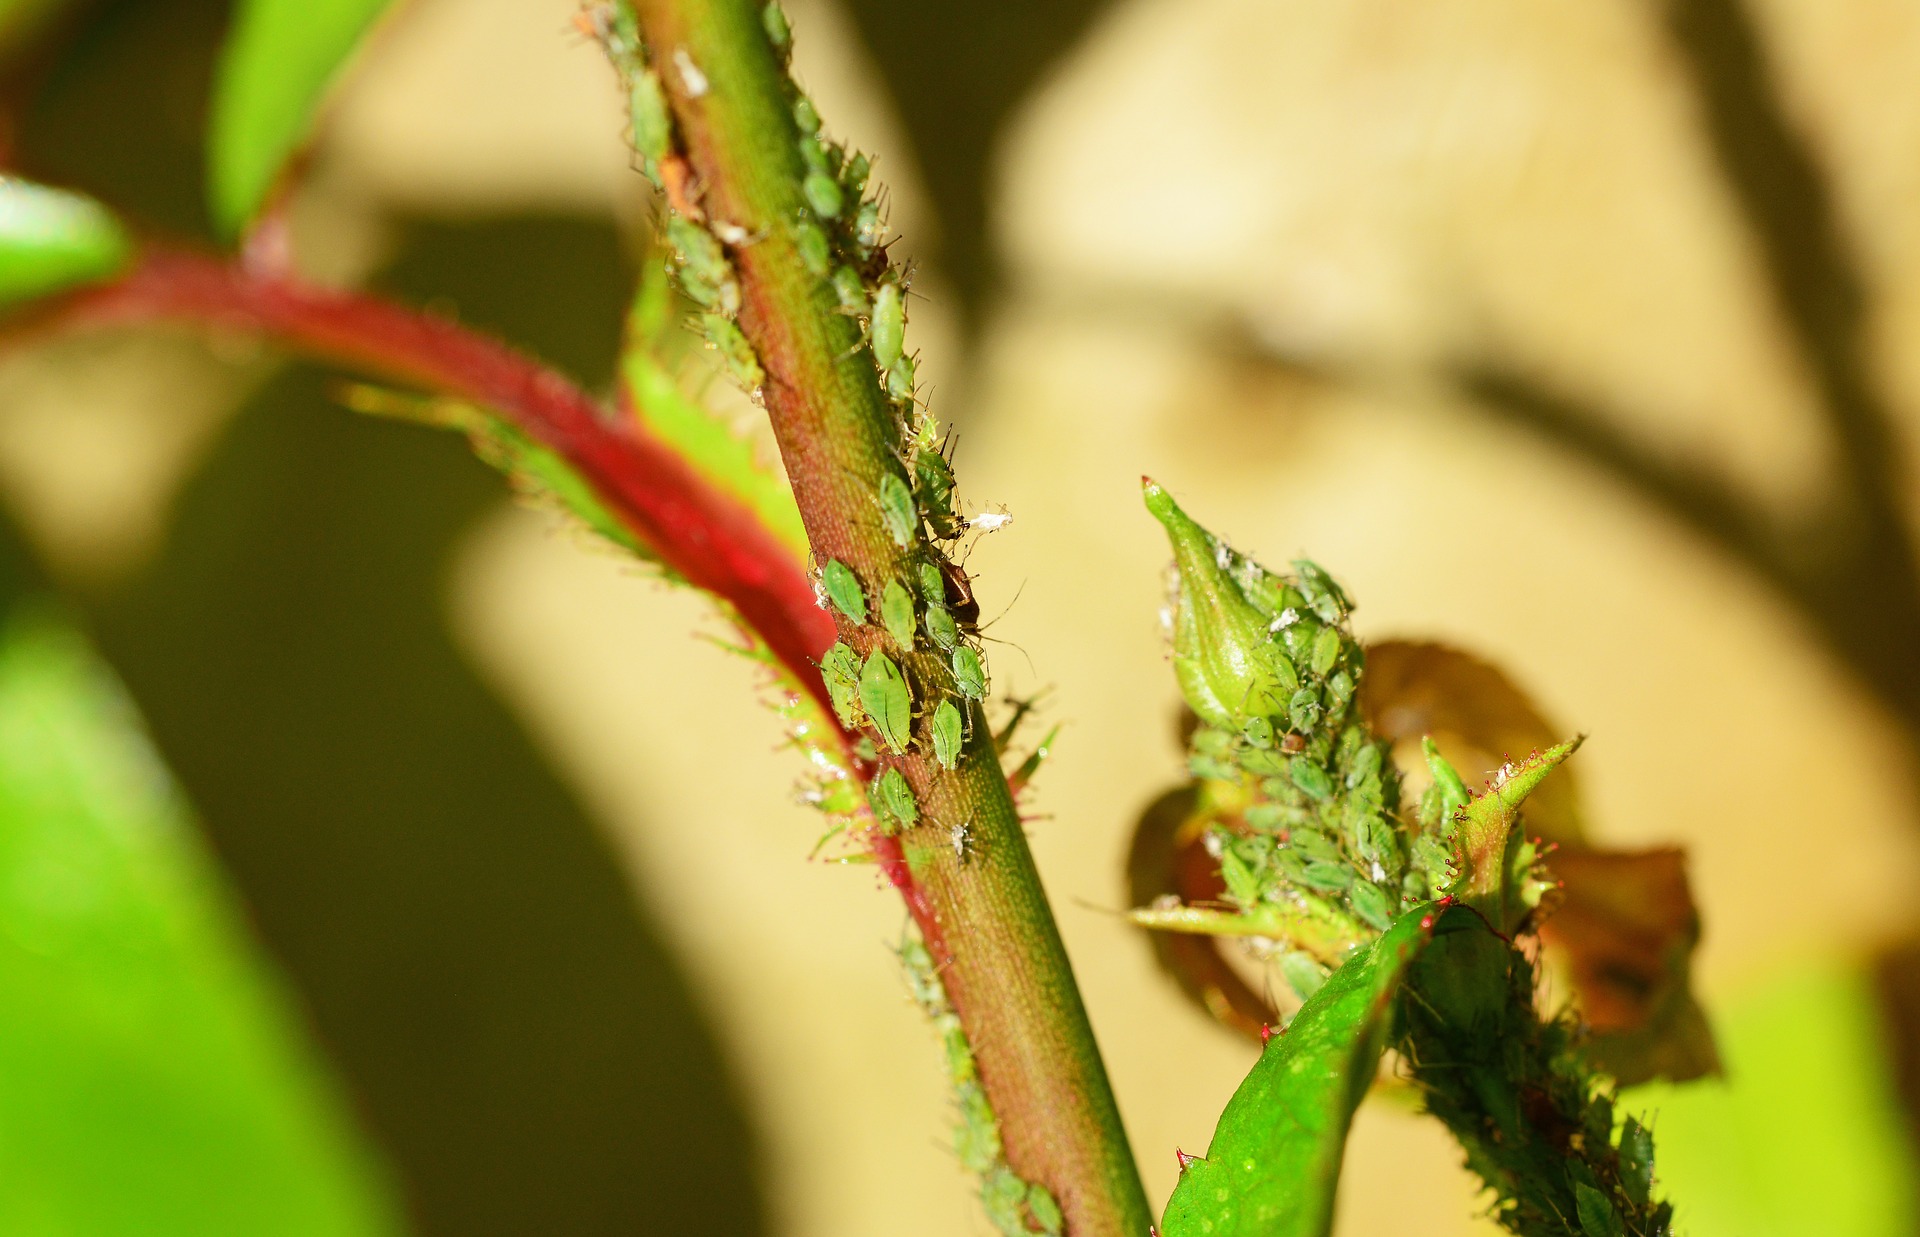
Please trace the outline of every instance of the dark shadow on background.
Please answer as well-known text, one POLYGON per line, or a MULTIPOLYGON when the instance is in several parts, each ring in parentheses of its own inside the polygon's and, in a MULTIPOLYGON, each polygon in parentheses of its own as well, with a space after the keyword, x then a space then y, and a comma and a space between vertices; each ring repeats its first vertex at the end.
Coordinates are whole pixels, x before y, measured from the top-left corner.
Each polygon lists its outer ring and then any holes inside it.
MULTIPOLYGON (((427 1234, 754 1234, 765 1230, 750 1129, 707 1029, 606 843, 449 642, 442 596, 450 546, 505 490, 455 437, 364 420, 340 409, 317 373, 292 370, 255 399, 186 490, 166 555, 125 593, 92 608, 101 644, 141 706, 269 949, 292 982, 427 1234)), ((97 0, 7 90, 20 99, 16 152, 22 169, 88 190, 171 234, 206 235, 201 149, 207 84, 229 8, 225 0, 97 0)), ((449 297, 468 321, 487 324, 592 382, 608 378, 630 273, 606 227, 552 222, 419 230, 387 286, 420 299, 449 297)))
MULTIPOLYGON (((96 615, 103 646, 137 698, 269 947, 293 980, 373 1132, 397 1166, 421 1232, 432 1234, 751 1234, 764 1230, 750 1130, 708 1032, 606 843, 449 642, 443 597, 449 548, 505 491, 457 437, 355 417, 332 400, 332 379, 298 369, 275 381, 242 415, 182 500, 169 550, 143 580, 96 615)), ((550 222, 435 229, 419 236, 388 283, 415 293, 449 293, 466 320, 493 324, 591 379, 608 373, 628 272, 607 228, 550 222)))

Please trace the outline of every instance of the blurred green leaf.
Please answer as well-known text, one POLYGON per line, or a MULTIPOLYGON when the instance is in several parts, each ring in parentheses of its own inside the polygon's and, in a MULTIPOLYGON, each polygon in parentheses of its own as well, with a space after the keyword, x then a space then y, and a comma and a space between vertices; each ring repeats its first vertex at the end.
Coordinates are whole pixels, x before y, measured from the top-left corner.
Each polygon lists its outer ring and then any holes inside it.
POLYGON ((1788 970, 1733 1002, 1714 1003, 1726 1077, 1682 1086, 1650 1086, 1632 1091, 1633 1104, 1650 1112, 1659 1150, 1660 1190, 1677 1200, 1676 1223, 1690 1237, 1908 1237, 1920 1226, 1913 1145, 1898 1109, 1873 990, 1864 971, 1830 962, 1788 970))
POLYGON ((265 205, 284 166, 306 142, 322 101, 366 32, 387 6, 389 0, 240 0, 218 67, 212 104, 208 148, 210 195, 216 225, 229 234, 238 234, 265 205))
POLYGON ((203 857, 174 790, 112 682, 76 632, 48 618, 27 617, 0 632, 0 1080, 0 1232, 28 1237, 107 1234, 284 1235, 291 1237, 359 1237, 400 1232, 395 1207, 331 1088, 203 857))
POLYGON ((134 247, 117 220, 93 199, 10 177, 0 177, 0 307, 113 276, 128 261, 134 247))
POLYGON ((1160 1230, 1167 1237, 1320 1237, 1330 1229, 1348 1127, 1354 1111, 1372 1083, 1385 1042, 1394 997, 1408 966, 1431 938, 1441 911, 1429 904, 1406 912, 1370 949, 1351 958, 1305 1003, 1283 1034, 1275 1035, 1223 1111, 1206 1157, 1188 1164, 1168 1203, 1160 1230))
POLYGON ((73 0, 0 0, 0 60, 10 59, 32 41, 61 9, 71 4, 73 0))
POLYGON ((752 511, 769 533, 804 561, 809 543, 785 471, 765 467, 756 459, 753 446, 698 400, 688 397, 666 360, 672 335, 682 334, 680 316, 674 312, 664 264, 655 258, 644 263, 641 283, 628 319, 620 371, 633 414, 644 427, 673 448, 709 483, 731 495, 752 511))

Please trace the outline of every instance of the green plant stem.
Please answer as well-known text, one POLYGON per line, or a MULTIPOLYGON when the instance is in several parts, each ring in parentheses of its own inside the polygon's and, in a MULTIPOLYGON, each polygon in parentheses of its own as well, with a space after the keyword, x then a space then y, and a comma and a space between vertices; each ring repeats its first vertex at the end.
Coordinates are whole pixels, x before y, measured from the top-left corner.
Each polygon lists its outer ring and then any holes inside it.
MULTIPOLYGON (((894 544, 879 514, 875 487, 889 470, 904 479, 902 431, 876 379, 874 364, 855 319, 837 310, 829 285, 806 270, 791 230, 807 209, 785 69, 764 35, 759 4, 743 0, 634 0, 641 31, 666 90, 707 218, 737 226, 752 238, 731 253, 743 298, 738 320, 767 374, 763 395, 817 562, 836 559, 852 567, 874 596, 890 580, 912 581, 924 543, 894 544)), ((917 742, 903 755, 881 755, 910 783, 920 817, 899 839, 938 929, 928 940, 952 1005, 962 1019, 1013 1170, 1053 1192, 1073 1234, 1142 1237, 1151 1217, 1096 1043, 980 705, 966 704, 970 735, 956 769, 943 770, 927 752, 925 715, 941 697, 959 700, 947 662, 924 644, 898 658, 915 695, 917 742)), ((860 656, 887 646, 881 629, 839 617, 840 635, 860 656)))

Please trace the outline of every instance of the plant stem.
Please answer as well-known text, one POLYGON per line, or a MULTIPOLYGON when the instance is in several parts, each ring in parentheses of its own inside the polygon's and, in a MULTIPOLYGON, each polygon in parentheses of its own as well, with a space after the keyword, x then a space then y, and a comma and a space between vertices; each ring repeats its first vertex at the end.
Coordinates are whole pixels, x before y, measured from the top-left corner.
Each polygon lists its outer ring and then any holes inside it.
MULTIPOLYGON (((67 331, 175 322, 267 339, 292 351, 481 404, 507 418, 572 464, 629 529, 668 566, 724 603, 766 643, 790 677, 832 714, 816 660, 834 638, 833 622, 817 607, 810 583, 778 541, 732 498, 717 491, 633 419, 617 419, 566 377, 500 342, 452 321, 371 296, 310 287, 282 274, 263 273, 190 252, 151 246, 131 269, 111 283, 76 292, 6 325, 0 348, 67 331)), ((939 926, 896 838, 874 836, 871 850, 884 875, 897 888, 926 940, 939 945, 939 926)), ((850 766, 862 770, 850 735, 839 733, 850 766)))
POLYGON ((178 321, 270 339, 298 352, 475 402, 500 412, 577 468, 610 507, 672 570, 731 605, 806 691, 828 704, 815 660, 833 639, 832 625, 816 606, 811 585, 794 559, 739 502, 715 489, 631 418, 617 419, 565 376, 468 327, 374 297, 311 287, 282 276, 262 275, 198 254, 153 247, 119 280, 63 299, 8 332, 13 339, 63 329, 178 321))
MULTIPOLYGON (((962 698, 947 660, 925 643, 900 649, 876 626, 837 615, 841 638, 862 658, 879 648, 898 658, 914 696, 916 743, 880 761, 904 774, 918 807, 918 821, 899 838, 939 932, 928 941, 948 996, 966 1031, 1014 1173, 1053 1192, 1073 1234, 1141 1237, 1151 1217, 1088 1020, 980 705, 962 698), (927 716, 941 698, 963 706, 970 734, 954 770, 943 769, 928 752, 927 716)), ((881 517, 876 489, 888 473, 906 480, 904 432, 876 376, 874 361, 855 319, 839 310, 828 282, 809 271, 795 242, 795 223, 810 218, 786 69, 763 31, 760 5, 749 0, 636 0, 641 33, 663 82, 706 215, 745 240, 730 247, 742 298, 737 322, 765 370, 764 398, 817 561, 837 560, 852 568, 872 597, 894 581, 908 582, 935 553, 919 528, 903 547, 895 542, 881 517)))

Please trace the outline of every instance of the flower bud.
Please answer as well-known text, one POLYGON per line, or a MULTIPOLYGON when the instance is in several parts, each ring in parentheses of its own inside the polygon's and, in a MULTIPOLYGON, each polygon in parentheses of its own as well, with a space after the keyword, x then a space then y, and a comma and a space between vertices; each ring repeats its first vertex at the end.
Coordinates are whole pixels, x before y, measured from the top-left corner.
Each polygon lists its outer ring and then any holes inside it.
POLYGON ((1144 503, 1165 528, 1175 554, 1176 582, 1172 592, 1172 658, 1176 675, 1189 706, 1207 723, 1238 731, 1249 718, 1279 714, 1284 706, 1267 617, 1248 596, 1243 582, 1262 573, 1189 518, 1159 485, 1143 477, 1144 503))

